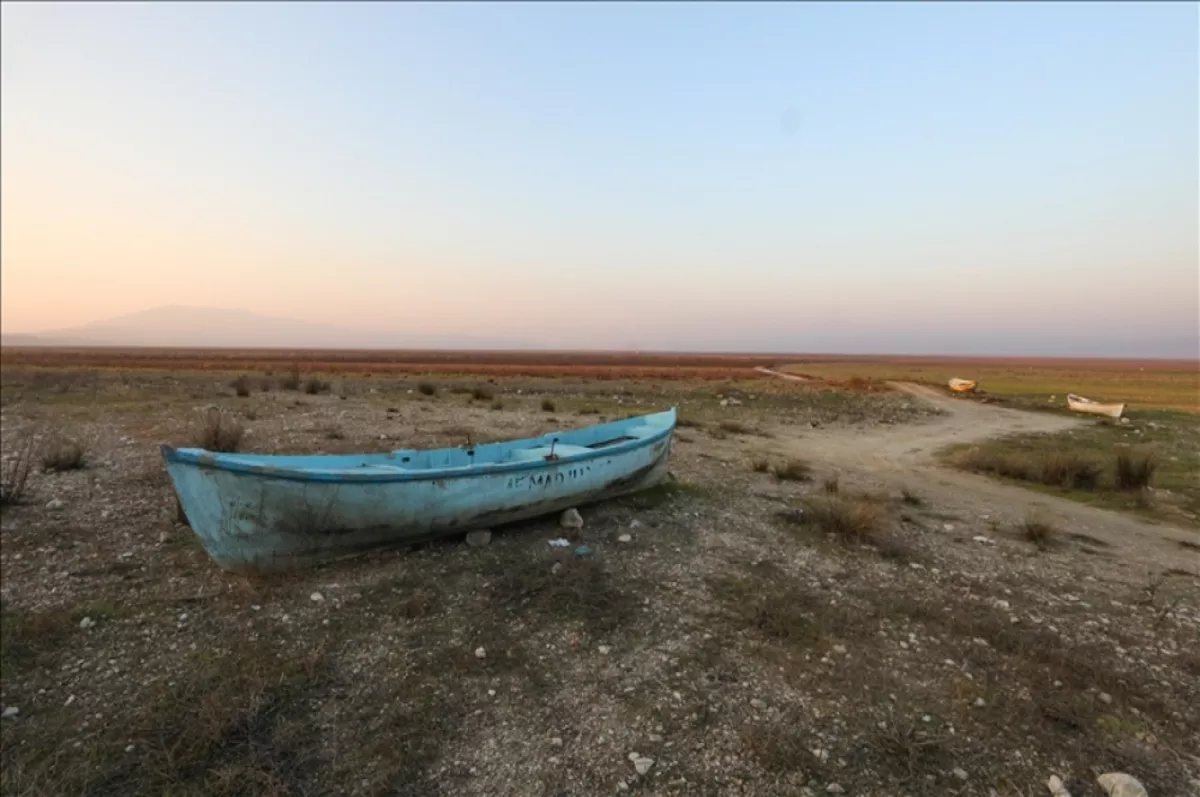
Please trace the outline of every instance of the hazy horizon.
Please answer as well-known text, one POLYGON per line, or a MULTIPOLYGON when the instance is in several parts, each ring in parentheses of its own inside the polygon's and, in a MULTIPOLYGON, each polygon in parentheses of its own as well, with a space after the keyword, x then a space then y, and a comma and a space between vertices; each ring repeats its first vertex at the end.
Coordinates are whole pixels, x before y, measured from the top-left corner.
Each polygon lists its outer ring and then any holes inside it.
POLYGON ((167 305, 217 307, 385 334, 495 338, 558 348, 926 353, 1127 355, 1116 348, 1170 346, 1160 357, 1194 356, 1200 345, 1200 16, 1195 4, 385 4, 4 4, 2 8, 2 203, 0 327, 7 335, 69 329, 167 305))

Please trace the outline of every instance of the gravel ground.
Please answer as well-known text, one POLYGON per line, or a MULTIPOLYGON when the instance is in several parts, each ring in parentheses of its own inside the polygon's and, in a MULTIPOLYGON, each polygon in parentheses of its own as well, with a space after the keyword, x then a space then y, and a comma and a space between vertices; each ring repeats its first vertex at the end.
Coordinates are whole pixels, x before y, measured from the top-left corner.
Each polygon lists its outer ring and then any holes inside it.
POLYGON ((937 424, 937 412, 913 395, 837 393, 767 378, 739 383, 439 379, 435 396, 423 395, 416 380, 352 379, 313 396, 269 386, 238 399, 224 373, 76 372, 5 368, 1 425, 6 468, 33 432, 38 453, 55 436, 84 442, 83 469, 32 473, 24 502, 5 508, 0 525, 3 619, 0 690, 4 794, 431 795, 1034 795, 1056 774, 1076 796, 1102 794, 1095 776, 1112 770, 1133 773, 1154 796, 1200 794, 1200 574, 1195 551, 1181 546, 1172 567, 1091 538, 1086 528, 1060 527, 1035 544, 1012 525, 960 501, 944 506, 916 480, 904 494, 862 462, 834 469, 815 457, 807 481, 775 478, 782 437, 799 430, 819 432, 823 441, 937 424), (243 449, 267 452, 387 450, 521 436, 674 405, 682 409, 669 486, 582 510, 584 528, 566 533, 553 518, 494 531, 490 544, 473 548, 458 538, 266 578, 231 575, 215 567, 177 516, 156 444, 187 442, 199 418, 216 406, 246 425, 243 449), (546 544, 564 533, 592 548, 588 558, 546 544))

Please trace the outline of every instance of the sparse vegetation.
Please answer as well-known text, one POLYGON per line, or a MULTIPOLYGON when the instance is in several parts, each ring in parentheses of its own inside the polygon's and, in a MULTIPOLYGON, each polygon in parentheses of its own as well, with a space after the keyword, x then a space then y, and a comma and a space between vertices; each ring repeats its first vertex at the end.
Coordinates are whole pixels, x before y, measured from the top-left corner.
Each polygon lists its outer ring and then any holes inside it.
POLYGON ((554 401, 548 398, 542 400, 541 405, 542 411, 547 412, 556 412, 556 405, 554 401))
POLYGON ((1054 542, 1059 533, 1057 527, 1047 518, 1035 513, 1028 516, 1019 524, 1019 531, 1023 538, 1041 548, 1047 548, 1054 542))
POLYGON ((250 394, 250 381, 247 375, 243 374, 234 378, 231 382, 231 387, 235 390, 235 394, 239 397, 248 397, 250 394))
POLYGON ((504 409, 504 405, 503 400, 497 399, 490 404, 490 409, 494 411, 499 411, 504 409))
POLYGON ((304 393, 311 395, 315 395, 330 392, 331 388, 331 383, 314 376, 305 381, 304 386, 304 393))
POLYGON ((772 471, 775 478, 781 481, 790 481, 797 482, 811 480, 812 469, 807 461, 797 458, 792 458, 782 463, 775 465, 772 471))
POLYGON ((42 453, 41 462, 43 469, 48 472, 61 472, 82 469, 86 464, 86 450, 83 444, 75 439, 54 435, 45 445, 42 453))
POLYGON ((748 425, 740 421, 731 419, 724 419, 719 424, 719 429, 729 434, 746 435, 760 435, 761 433, 748 425))
POLYGON ((803 513, 793 517, 793 522, 797 521, 822 533, 831 535, 844 542, 858 544, 869 543, 885 532, 885 516, 878 503, 862 497, 827 496, 820 499, 806 500, 803 504, 803 513))
POLYGON ((431 397, 436 395, 437 391, 437 387, 433 382, 423 381, 417 384, 417 391, 422 395, 431 397))
POLYGON ((839 490, 840 482, 838 474, 834 474, 826 477, 823 481, 823 488, 826 495, 830 497, 838 496, 839 490))
POLYGON ((209 451, 230 453, 237 451, 245 431, 241 423, 233 416, 215 409, 206 412, 198 423, 194 439, 194 445, 209 451))
POLYGON ((302 382, 299 364, 294 362, 290 368, 289 372, 281 379, 280 384, 281 388, 285 390, 299 390, 302 382))
POLYGON ((1157 458, 1153 451, 1145 450, 1128 450, 1118 452, 1115 459, 1115 482, 1117 489, 1129 492, 1143 490, 1150 486, 1158 466, 1157 458))
POLYGON ((908 488, 903 488, 901 494, 901 499, 903 503, 910 506, 919 507, 924 505, 924 501, 919 495, 908 488))
POLYGON ((771 464, 769 460, 765 458, 757 458, 751 462, 752 470, 758 473, 768 473, 771 468, 771 464))
POLYGON ((27 432, 16 437, 10 452, 6 452, 0 460, 0 507, 6 507, 20 503, 25 494, 29 476, 32 468, 36 439, 32 433, 27 432))
POLYGON ((472 389, 471 394, 473 400, 491 401, 495 396, 494 389, 487 385, 477 385, 472 389))

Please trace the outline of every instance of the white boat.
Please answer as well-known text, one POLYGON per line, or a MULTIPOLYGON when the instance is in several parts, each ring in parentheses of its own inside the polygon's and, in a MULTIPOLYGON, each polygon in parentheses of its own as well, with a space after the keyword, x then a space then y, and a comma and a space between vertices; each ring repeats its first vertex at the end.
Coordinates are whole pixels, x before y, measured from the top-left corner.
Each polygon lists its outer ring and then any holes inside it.
POLYGON ((977 386, 976 380, 966 380, 958 378, 951 378, 948 383, 950 390, 954 392, 973 392, 977 386))
POLYGON ((1100 415, 1113 418, 1121 418, 1125 407, 1125 403, 1113 404, 1105 404, 1073 394, 1068 394, 1067 399, 1069 409, 1078 412, 1100 415))

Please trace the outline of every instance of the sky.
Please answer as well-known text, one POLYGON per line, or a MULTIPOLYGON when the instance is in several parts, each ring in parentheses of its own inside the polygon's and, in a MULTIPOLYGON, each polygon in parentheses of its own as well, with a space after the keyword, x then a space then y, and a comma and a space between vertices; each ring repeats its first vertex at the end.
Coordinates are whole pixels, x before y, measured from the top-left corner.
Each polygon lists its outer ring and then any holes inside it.
POLYGON ((479 336, 564 348, 1016 354, 1193 354, 1200 347, 1200 13, 1194 3, 363 3, 4 3, 1 10, 0 327, 5 333, 53 331, 169 304, 227 308, 347 327, 479 336))

